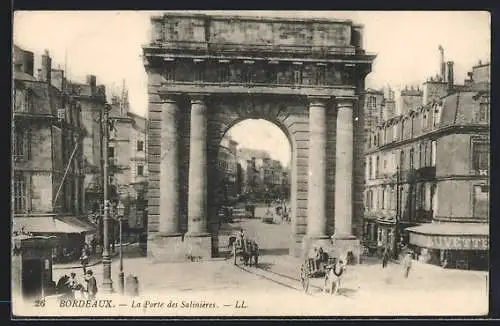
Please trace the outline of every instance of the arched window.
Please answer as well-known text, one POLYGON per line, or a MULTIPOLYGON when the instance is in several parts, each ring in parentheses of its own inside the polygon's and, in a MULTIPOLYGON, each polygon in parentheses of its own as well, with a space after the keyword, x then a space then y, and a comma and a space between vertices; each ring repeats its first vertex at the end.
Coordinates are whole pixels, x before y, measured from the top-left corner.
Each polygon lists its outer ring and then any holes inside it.
POLYGON ((379 156, 377 156, 376 159, 376 163, 375 178, 378 178, 379 174, 380 162, 379 156))

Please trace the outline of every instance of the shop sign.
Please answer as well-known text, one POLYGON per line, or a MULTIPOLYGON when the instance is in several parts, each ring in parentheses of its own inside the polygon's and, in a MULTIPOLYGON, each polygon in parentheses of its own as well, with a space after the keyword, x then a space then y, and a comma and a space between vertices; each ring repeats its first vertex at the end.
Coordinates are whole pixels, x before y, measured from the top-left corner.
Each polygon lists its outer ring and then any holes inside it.
POLYGON ((459 236, 451 236, 429 235, 425 235, 410 233, 410 242, 413 244, 428 248, 437 249, 460 250, 488 250, 489 246, 489 240, 487 237, 459 236))

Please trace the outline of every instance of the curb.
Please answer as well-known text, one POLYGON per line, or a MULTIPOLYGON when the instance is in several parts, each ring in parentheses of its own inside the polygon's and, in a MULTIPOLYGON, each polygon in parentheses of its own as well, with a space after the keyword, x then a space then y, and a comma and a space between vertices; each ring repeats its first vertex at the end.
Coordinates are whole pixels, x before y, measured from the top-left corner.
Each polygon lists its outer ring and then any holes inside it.
MULTIPOLYGON (((59 264, 55 264, 52 268, 54 270, 73 269, 83 268, 81 264, 72 265, 68 264, 69 265, 63 264, 56 266, 59 264)), ((102 263, 102 258, 98 260, 88 264, 87 267, 92 267, 102 263)), ((115 254, 111 254, 109 258, 113 258, 119 256, 119 252, 115 252, 115 254)), ((126 243, 122 245, 124 246, 122 247, 127 247, 132 244, 135 244, 133 243, 126 243)))

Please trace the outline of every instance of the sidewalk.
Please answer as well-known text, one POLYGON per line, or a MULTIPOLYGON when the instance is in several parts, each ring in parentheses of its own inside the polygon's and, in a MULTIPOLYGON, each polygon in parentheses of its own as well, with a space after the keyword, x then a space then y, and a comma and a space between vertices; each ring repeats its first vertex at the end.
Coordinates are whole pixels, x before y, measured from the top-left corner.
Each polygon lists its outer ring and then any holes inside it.
MULTIPOLYGON (((54 265, 52 266, 53 270, 68 269, 75 269, 82 268, 82 266, 79 261, 72 261, 74 262, 52 264, 54 265)), ((87 267, 91 267, 102 263, 102 255, 100 255, 96 254, 95 256, 90 258, 87 267)), ((114 258, 119 256, 119 245, 115 245, 115 253, 110 253, 110 258, 114 258)), ((131 245, 135 243, 125 243, 124 242, 123 247, 127 247, 131 245)))

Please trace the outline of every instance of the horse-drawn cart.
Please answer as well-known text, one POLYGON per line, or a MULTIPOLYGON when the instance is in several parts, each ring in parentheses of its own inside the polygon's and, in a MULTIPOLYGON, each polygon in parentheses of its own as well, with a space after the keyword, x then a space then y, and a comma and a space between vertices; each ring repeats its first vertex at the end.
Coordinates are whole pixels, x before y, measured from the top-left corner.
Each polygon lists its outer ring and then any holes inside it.
MULTIPOLYGON (((325 282, 331 269, 336 267, 337 259, 323 251, 322 252, 321 247, 316 258, 308 258, 301 264, 300 269, 300 277, 301 283, 303 290, 307 293, 309 286, 311 278, 318 278, 322 277, 325 278, 325 282)), ((336 271, 335 270, 335 275, 339 276, 336 271)))
POLYGON ((233 243, 233 255, 234 263, 236 266, 238 261, 237 257, 240 257, 240 261, 244 261, 243 262, 245 266, 252 266, 252 261, 255 267, 258 265, 259 249, 257 243, 253 240, 242 238, 244 239, 238 237, 233 243))

